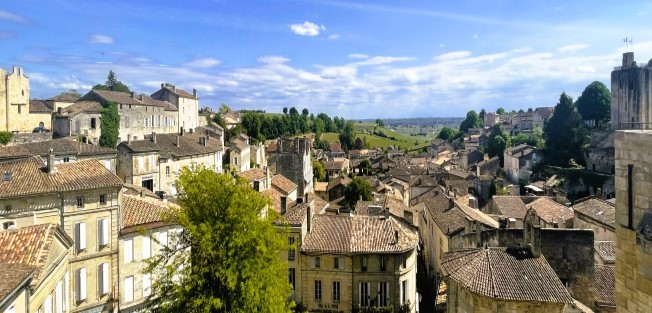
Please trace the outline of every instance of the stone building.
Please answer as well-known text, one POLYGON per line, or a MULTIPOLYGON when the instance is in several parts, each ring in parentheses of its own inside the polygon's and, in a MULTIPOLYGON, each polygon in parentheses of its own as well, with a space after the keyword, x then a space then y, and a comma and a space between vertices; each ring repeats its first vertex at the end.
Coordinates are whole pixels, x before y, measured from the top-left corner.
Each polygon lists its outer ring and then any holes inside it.
POLYGON ((66 267, 70 274, 70 312, 79 312, 90 310, 98 312, 112 310, 117 290, 113 288, 118 276, 118 227, 123 182, 96 160, 92 159, 54 165, 54 155, 49 155, 46 164, 39 156, 23 159, 0 161, 0 173, 2 173, 2 188, 0 188, 0 205, 4 208, 0 213, 0 222, 3 228, 15 227, 20 228, 40 224, 51 223, 60 225, 75 242, 66 267))
POLYGON ((151 191, 162 192, 168 195, 176 195, 177 191, 174 182, 179 174, 179 170, 186 166, 202 165, 219 173, 222 172, 222 164, 223 148, 219 139, 213 139, 209 136, 205 136, 196 132, 186 133, 182 130, 180 134, 173 133, 169 134, 161 134, 153 133, 140 140, 132 140, 120 143, 117 148, 118 152, 117 157, 118 161, 117 174, 126 183, 144 187, 151 191))
POLYGON ((652 160, 649 155, 652 150, 652 131, 635 131, 630 130, 617 132, 615 137, 616 157, 616 219, 616 296, 617 312, 652 312, 652 257, 652 203, 650 199, 650 190, 652 190, 652 160))
POLYGON ((533 166, 541 160, 541 156, 536 148, 524 144, 518 146, 505 149, 504 154, 504 167, 507 177, 512 183, 516 184, 520 181, 523 181, 527 183, 530 181, 530 172, 533 166))
POLYGON ((581 229, 591 229, 593 230, 596 241, 615 241, 616 237, 615 230, 615 205, 609 202, 596 198, 591 198, 580 202, 576 203, 571 207, 574 212, 574 228, 581 229))
POLYGON ((20 67, 14 66, 11 74, 0 68, 0 130, 14 132, 32 132, 35 128, 39 127, 39 122, 44 124, 48 121, 41 119, 43 114, 30 114, 30 91, 29 78, 25 75, 24 70, 20 67))
POLYGON ((122 218, 120 227, 119 244, 120 257, 119 261, 120 267, 119 277, 120 295, 120 312, 141 312, 147 308, 145 301, 151 293, 151 287, 154 279, 150 273, 143 273, 147 260, 158 253, 162 247, 174 243, 182 228, 178 226, 168 224, 162 221, 162 214, 169 209, 169 204, 157 199, 130 195, 123 195, 122 218))
POLYGON ((230 146, 228 150, 229 156, 229 163, 232 169, 237 172, 248 171, 251 167, 251 147, 249 143, 249 137, 242 133, 235 137, 231 139, 230 146))
POLYGON ((39 120, 38 125, 33 128, 32 132, 49 132, 52 128, 52 120, 51 116, 53 111, 52 107, 46 102, 41 100, 29 99, 29 114, 30 118, 34 120, 39 120))
POLYGON ((275 153, 269 155, 268 161, 268 165, 272 172, 280 174, 289 179, 298 185, 297 193, 299 197, 313 191, 313 173, 311 155, 311 148, 312 144, 310 138, 297 138, 279 138, 277 141, 277 149, 275 153))
MULTIPOLYGON (((177 107, 169 102, 154 99, 144 94, 137 95, 133 92, 129 93, 104 90, 92 90, 78 100, 80 101, 93 101, 98 102, 105 106, 107 102, 111 101, 117 103, 120 117, 120 125, 119 129, 118 142, 130 140, 138 140, 153 132, 160 133, 176 133, 179 128, 179 115, 177 107)), ((195 110, 195 116, 199 112, 195 110)))
POLYGON ((101 134, 101 112, 102 106, 99 102, 93 101, 78 101, 71 105, 59 109, 52 114, 52 130, 54 138, 67 137, 77 138, 82 135, 88 143, 99 144, 99 138, 101 134))
POLYGON ((526 205, 527 209, 533 209, 536 213, 536 217, 543 228, 573 228, 574 212, 572 209, 560 204, 549 197, 541 197, 526 205))
POLYGON ((177 128, 174 130, 168 132, 176 132, 181 130, 181 128, 188 130, 189 129, 193 129, 200 126, 199 123, 199 100, 196 89, 193 89, 192 94, 184 90, 177 88, 173 85, 167 84, 161 84, 161 89, 151 95, 152 100, 153 99, 172 104, 176 109, 176 120, 178 121, 177 128))
POLYGON ((74 243, 72 238, 57 224, 48 223, 18 228, 14 228, 0 232, 0 264, 22 264, 35 267, 36 271, 29 286, 28 312, 68 312, 71 305, 70 300, 69 260, 74 243))
POLYGON ((622 65, 615 68, 611 73, 611 125, 612 129, 652 129, 652 60, 646 64, 644 63, 639 64, 635 61, 633 52, 623 52, 622 65))

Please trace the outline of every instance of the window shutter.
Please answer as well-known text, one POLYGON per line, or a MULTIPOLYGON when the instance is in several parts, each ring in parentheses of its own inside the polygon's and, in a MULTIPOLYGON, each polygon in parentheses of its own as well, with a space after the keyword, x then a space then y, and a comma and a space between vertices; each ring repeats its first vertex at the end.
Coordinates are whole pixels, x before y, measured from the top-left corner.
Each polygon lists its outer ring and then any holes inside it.
POLYGON ((129 263, 133 261, 133 239, 131 238, 124 240, 124 264, 129 263))
POLYGON ((102 240, 101 244, 103 245, 107 245, 110 243, 109 220, 107 219, 102 219, 101 222, 102 236, 102 240))
POLYGON ((84 250, 86 247, 86 239, 85 224, 86 223, 83 222, 76 224, 76 240, 77 250, 84 250))
POLYGON ((76 285, 76 297, 77 303, 86 299, 86 270, 85 268, 81 268, 77 270, 76 285))
POLYGON ((55 293, 55 312, 58 313, 63 313, 63 281, 59 281, 56 286, 55 293))
POLYGON ((159 233, 159 241, 161 246, 161 250, 166 246, 168 245, 168 235, 167 231, 163 231, 159 233))
POLYGON ((143 279, 142 283, 143 293, 143 297, 146 297, 150 295, 151 293, 151 274, 144 274, 142 279, 143 279))
POLYGON ((68 303, 70 298, 69 293, 69 284, 70 286, 69 278, 69 274, 71 274, 67 271, 66 270, 64 281, 64 294, 63 307, 64 311, 68 312, 69 307, 68 303))
POLYGON ((47 296, 43 305, 44 309, 44 313, 52 313, 52 307, 53 305, 52 300, 52 296, 51 294, 47 295, 47 296))
POLYGON ((124 283, 125 287, 124 289, 125 291, 124 299, 126 303, 127 302, 133 301, 133 276, 129 276, 128 278, 127 276, 124 283))
POLYGON ((98 270, 98 284, 100 296, 108 293, 109 291, 109 268, 108 263, 103 263, 99 265, 98 270))
POLYGON ((142 258, 145 259, 151 257, 151 239, 148 235, 144 235, 142 238, 142 258))

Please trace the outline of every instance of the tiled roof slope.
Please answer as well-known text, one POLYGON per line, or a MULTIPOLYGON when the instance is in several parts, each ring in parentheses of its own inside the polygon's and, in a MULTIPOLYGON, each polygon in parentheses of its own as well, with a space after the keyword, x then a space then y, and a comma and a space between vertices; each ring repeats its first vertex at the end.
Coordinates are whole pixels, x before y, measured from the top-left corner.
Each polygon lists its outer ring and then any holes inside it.
POLYGON ((4 147, 0 147, 0 159, 5 159, 18 157, 35 156, 47 156, 50 152, 51 148, 54 155, 78 155, 82 156, 106 154, 116 154, 117 150, 105 147, 64 139, 57 139, 40 142, 28 143, 15 146, 4 147))
POLYGON ((266 178, 266 174, 262 169, 258 168, 253 168, 248 170, 240 172, 237 175, 246 179, 250 182, 261 180, 265 178, 266 178))
POLYGON ((306 237, 302 246, 302 250, 307 252, 346 253, 398 253, 407 251, 414 248, 418 242, 417 232, 404 224, 391 217, 385 218, 362 216, 326 215, 315 215, 312 221, 312 229, 306 237), (398 242, 395 236, 398 231, 398 242))
POLYGON ((41 100, 29 100, 29 112, 32 113, 50 113, 53 111, 52 107, 48 105, 45 101, 41 100))
POLYGON ((501 213, 503 215, 509 218, 522 219, 525 217, 526 211, 526 207, 524 203, 519 196, 493 196, 493 200, 497 208, 501 213))
POLYGON ((60 94, 56 96, 51 97, 46 100, 49 100, 59 102, 74 102, 79 99, 79 97, 75 95, 67 94, 63 93, 65 94, 60 94))
POLYGON ((92 90, 87 94, 80 99, 85 100, 91 100, 93 96, 88 96, 93 93, 101 98, 106 101, 111 101, 115 102, 119 104, 138 105, 143 105, 156 106, 161 107, 162 105, 155 103, 147 103, 139 100, 134 93, 133 98, 131 93, 115 91, 105 90, 92 90))
POLYGON ((615 264, 616 257, 615 246, 615 241, 595 241, 594 244, 595 250, 600 256, 606 264, 615 264))
POLYGON ((272 176, 271 182, 272 186, 276 188, 283 193, 287 195, 288 194, 293 191, 297 189, 297 184, 293 182, 284 176, 280 174, 279 174, 272 176))
POLYGON ((580 214, 587 216, 604 224, 608 225, 615 230, 615 206, 608 202, 596 198, 592 198, 587 200, 573 205, 572 207, 574 211, 580 214))
POLYGON ((33 266, 22 264, 14 264, 0 263, 0 284, 0 300, 4 299, 12 292, 26 279, 35 272, 35 267, 33 266))
POLYGON ((119 143, 134 152, 142 152, 159 151, 159 157, 165 159, 173 157, 180 157, 212 153, 222 150, 222 146, 221 141, 216 138, 207 138, 205 147, 200 143, 200 139, 203 135, 196 133, 186 133, 182 136, 175 133, 169 134, 156 134, 156 144, 151 139, 151 135, 146 135, 144 140, 133 140, 130 142, 125 142, 119 143), (176 144, 179 135, 179 146, 176 144))
POLYGON ((451 207, 451 200, 446 196, 442 194, 439 194, 425 201, 426 206, 438 227, 439 227, 445 235, 453 235, 462 230, 467 226, 467 219, 477 221, 491 228, 499 228, 498 222, 478 210, 469 207, 457 201, 454 201, 451 207))
POLYGON ((41 157, 30 157, 30 158, 6 161, 0 162, 0 173, 3 179, 0 183, 0 199, 47 193, 121 186, 122 182, 116 175, 112 173, 96 160, 92 159, 56 165, 57 172, 49 174, 45 170, 45 165, 41 157), (12 177, 7 181, 3 180, 6 173, 12 177))
POLYGON ((603 306, 610 306, 615 307, 616 305, 615 266, 604 266, 596 265, 594 275, 595 275, 596 295, 596 301, 598 305, 603 306))
POLYGON ((441 262, 446 275, 474 293, 493 298, 516 301, 529 301, 563 303, 573 303, 572 298, 544 257, 533 257, 528 249, 491 248, 481 249, 466 249, 445 253, 441 262))
POLYGON ((74 116, 80 113, 95 114, 100 114, 101 108, 102 110, 102 106, 99 102, 93 101, 79 101, 67 107, 63 108, 61 114, 55 111, 55 116, 74 116))
POLYGON ((530 203, 527 207, 532 207, 540 218, 549 223, 559 222, 568 220, 574 218, 574 212, 570 209, 562 205, 547 197, 543 197, 536 200, 530 203))
POLYGON ((169 211, 172 204, 166 203, 159 200, 152 199, 131 195, 123 195, 123 214, 122 229, 129 227, 158 222, 162 222, 162 214, 169 211))

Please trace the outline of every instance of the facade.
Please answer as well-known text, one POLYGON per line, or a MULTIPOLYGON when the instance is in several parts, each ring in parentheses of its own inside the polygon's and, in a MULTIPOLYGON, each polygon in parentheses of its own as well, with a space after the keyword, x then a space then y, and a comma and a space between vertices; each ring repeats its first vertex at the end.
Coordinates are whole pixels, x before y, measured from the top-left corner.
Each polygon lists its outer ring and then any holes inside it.
POLYGON ((618 131, 615 138, 616 156, 616 219, 615 223, 616 233, 616 296, 617 312, 647 312, 652 311, 652 274, 650 270, 652 266, 652 206, 649 200, 649 193, 652 188, 652 161, 649 156, 652 146, 652 131, 618 131))
POLYGON ((143 269, 147 266, 146 260, 157 254, 163 245, 167 245, 175 241, 177 234, 183 230, 179 227, 162 222, 161 215, 168 210, 170 204, 164 202, 160 200, 130 195, 124 195, 123 200, 123 217, 121 221, 119 243, 120 257, 119 262, 120 270, 119 274, 120 296, 120 312, 138 312, 146 309, 145 301, 151 294, 151 289, 153 278, 151 274, 143 273, 143 269))
POLYGON ((213 139, 209 136, 205 136, 195 132, 185 134, 182 130, 181 134, 159 134, 153 133, 142 140, 134 140, 120 143, 117 148, 118 152, 118 161, 117 174, 126 183, 144 187, 152 191, 162 191, 169 195, 176 195, 177 191, 174 182, 179 174, 179 170, 186 166, 203 165, 218 172, 222 172, 222 164, 223 148, 219 139, 213 139))
POLYGON ((99 138, 101 134, 101 112, 102 106, 99 102, 93 101, 78 101, 71 105, 58 109, 52 116, 52 130, 54 138, 63 137, 77 137, 81 136, 85 137, 87 142, 95 144, 99 144, 99 138))
POLYGON ((268 166, 274 173, 281 174, 285 177, 296 183, 298 187, 297 192, 299 198, 308 193, 313 192, 313 173, 311 155, 311 148, 312 144, 310 139, 305 137, 301 138, 296 138, 279 138, 277 141, 277 149, 275 153, 271 154, 268 159, 268 166))
POLYGON ((512 183, 517 184, 521 181, 529 182, 530 178, 530 172, 533 166, 533 165, 540 161, 541 157, 536 148, 524 144, 518 146, 505 149, 504 154, 504 168, 508 179, 512 181, 512 183))
POLYGON ((51 118, 53 110, 51 106, 45 101, 41 100, 29 99, 29 113, 30 119, 34 120, 38 120, 38 124, 31 132, 49 132, 52 128, 52 118, 51 118))
POLYGON ((251 147, 249 143, 249 138, 245 135, 241 133, 237 137, 232 139, 230 143, 229 152, 229 163, 232 169, 233 169, 237 172, 248 171, 251 167, 251 147))
POLYGON ((112 288, 117 280, 118 232, 118 220, 121 203, 122 182, 117 176, 106 169, 103 164, 93 159, 54 165, 54 155, 50 155, 46 163, 39 157, 4 161, 0 161, 0 171, 3 175, 3 188, 0 188, 0 202, 4 208, 0 215, 0 222, 5 228, 12 227, 20 228, 39 224, 50 223, 59 224, 74 241, 73 251, 70 255, 67 268, 70 274, 70 312, 80 312, 88 310, 105 311, 112 311, 116 289, 112 288))
POLYGON ((623 53, 622 66, 614 68, 611 74, 611 125, 612 129, 648 129, 652 128, 652 100, 650 96, 652 93, 652 60, 646 64, 645 63, 637 64, 634 59, 634 52, 623 53))
POLYGON ((160 101, 172 104, 176 108, 176 112, 175 120, 178 121, 177 128, 169 132, 176 132, 181 131, 182 128, 186 130, 193 129, 200 126, 199 123, 199 100, 196 89, 193 89, 192 94, 184 90, 176 88, 174 85, 166 84, 161 84, 161 89, 151 95, 151 98, 160 101))
MULTIPOLYGON (((154 99, 144 94, 137 95, 133 92, 129 93, 104 90, 91 90, 78 101, 92 101, 101 103, 104 106, 109 101, 117 103, 120 117, 120 125, 119 129, 118 142, 130 140, 138 140, 153 132, 160 133, 175 133, 179 129, 178 110, 174 105, 168 102, 154 99)), ((195 116, 199 112, 195 110, 195 116)))
POLYGON ((0 130, 14 132, 32 132, 35 128, 39 127, 39 122, 44 124, 48 121, 42 119, 42 114, 30 114, 30 91, 29 78, 25 75, 24 70, 20 67, 14 66, 11 74, 0 68, 0 130))

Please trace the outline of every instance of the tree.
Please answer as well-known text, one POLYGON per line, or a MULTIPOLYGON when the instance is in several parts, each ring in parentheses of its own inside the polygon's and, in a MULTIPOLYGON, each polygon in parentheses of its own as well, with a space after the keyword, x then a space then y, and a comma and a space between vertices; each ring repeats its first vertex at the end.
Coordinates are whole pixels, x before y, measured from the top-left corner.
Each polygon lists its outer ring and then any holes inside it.
POLYGON ((380 127, 384 127, 384 124, 383 120, 378 118, 378 119, 375 120, 375 124, 380 127))
POLYGON ((480 127, 482 126, 482 122, 479 117, 477 113, 473 110, 472 110, 467 113, 466 118, 461 124, 459 129, 463 132, 467 132, 469 128, 475 128, 480 127))
POLYGON ((504 108, 501 107, 497 109, 496 114, 501 115, 502 115, 506 113, 504 109, 504 108))
POLYGON ((504 151, 506 148, 511 146, 511 141, 510 137, 504 130, 502 124, 497 124, 492 126, 488 141, 487 152, 490 157, 498 156, 500 159, 500 165, 503 166, 504 162, 504 151))
POLYGON ((486 114, 486 113, 485 109, 481 109, 481 110, 479 114, 479 118, 484 124, 484 118, 486 114))
POLYGON ((576 111, 573 103, 573 99, 564 93, 562 93, 559 101, 555 108, 553 115, 545 126, 544 133, 545 143, 544 154, 546 162, 553 165, 562 166, 568 166, 570 159, 574 159, 578 164, 585 164, 583 154, 584 150, 588 144, 588 134, 580 115, 576 111))
POLYGON ((119 133, 120 117, 119 115, 117 103, 111 101, 107 101, 103 106, 103 107, 100 111, 100 118, 101 132, 99 140, 99 145, 105 147, 114 148, 116 147, 119 133))
POLYGON ((610 121, 611 109, 611 95, 609 89, 602 83, 598 81, 594 81, 586 87, 575 103, 576 106, 583 120, 594 120, 600 124, 604 124, 610 121))
POLYGON ((69 89, 68 91, 64 91, 59 94, 62 95, 68 95, 73 96, 79 98, 81 97, 81 95, 78 91, 77 89, 69 89))
POLYGON ((290 114, 293 115, 298 115, 298 112, 296 108, 295 107, 291 107, 289 111, 290 114))
POLYGON ((0 131, 0 144, 4 146, 5 146, 11 141, 13 137, 13 133, 12 132, 4 131, 0 131))
POLYGON ((313 171, 313 175, 317 181, 321 182, 325 182, 328 181, 328 177, 327 177, 325 169, 322 163, 316 160, 313 160, 312 163, 313 171))
POLYGON ((451 137, 452 139, 458 131, 450 127, 446 126, 440 130, 440 131, 437 137, 437 138, 450 141, 451 137))
POLYGON ((232 111, 230 107, 226 104, 222 103, 220 104, 219 113, 224 114, 225 114, 232 111))
POLYGON ((365 148, 362 139, 358 137, 359 138, 356 138, 354 143, 354 147, 356 150, 360 150, 365 148))
POLYGON ((309 114, 309 110, 307 108, 303 108, 302 111, 302 115, 307 117, 309 114))
POLYGON ((200 166, 196 169, 183 168, 176 182, 179 192, 178 209, 172 209, 162 218, 169 224, 181 226, 184 230, 169 240, 174 243, 165 247, 151 259, 146 269, 156 279, 151 287, 153 295, 147 300, 152 304, 158 304, 160 312, 290 312, 291 303, 286 300, 291 295, 291 287, 287 279, 288 264, 278 256, 289 248, 287 241, 287 227, 274 226, 279 215, 272 209, 261 215, 262 210, 272 202, 250 187, 247 181, 241 178, 235 179, 229 175, 216 173, 200 166), (162 295, 164 299, 156 299, 157 295, 162 295))
POLYGON ((352 182, 345 188, 345 202, 350 209, 354 208, 357 201, 361 199, 364 201, 368 201, 372 199, 373 195, 371 185, 366 181, 359 177, 354 177, 352 182))
POLYGON ((347 121, 340 134, 339 133, 339 138, 340 144, 345 151, 350 151, 348 150, 354 149, 354 145, 355 143, 354 141, 356 136, 354 128, 354 122, 352 121, 347 121))
POLYGON ((286 107, 283 108, 283 113, 286 114, 288 113, 288 108, 286 107))
POLYGON ((111 70, 110 70, 106 81, 104 85, 100 84, 95 85, 92 89, 95 90, 108 90, 121 92, 125 92, 129 93, 130 89, 120 81, 118 80, 117 79, 115 73, 111 70))

